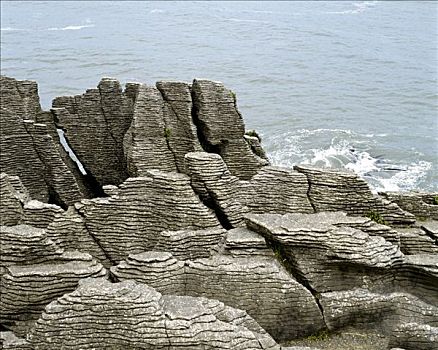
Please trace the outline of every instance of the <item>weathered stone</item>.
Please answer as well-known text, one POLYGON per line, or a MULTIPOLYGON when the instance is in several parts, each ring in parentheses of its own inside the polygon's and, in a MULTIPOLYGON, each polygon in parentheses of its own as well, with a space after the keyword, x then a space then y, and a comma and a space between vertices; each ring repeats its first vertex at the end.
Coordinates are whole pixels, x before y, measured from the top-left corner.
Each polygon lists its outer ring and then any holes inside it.
POLYGON ((2 294, 0 301, 0 322, 20 332, 25 331, 28 326, 27 323, 38 318, 46 305, 58 297, 75 289, 79 280, 88 277, 100 277, 105 275, 105 269, 87 254, 83 254, 76 252, 62 254, 57 261, 40 264, 30 265, 11 265, 6 268, 6 273, 1 276, 2 294))
MULTIPOLYGON (((84 218, 87 229, 113 262, 117 262, 127 257, 130 253, 134 254, 153 249, 157 246, 165 250, 166 244, 174 250, 178 251, 174 240, 165 241, 169 233, 160 234, 164 231, 193 231, 209 229, 219 229, 220 225, 213 211, 202 204, 190 185, 190 180, 186 175, 175 173, 167 173, 156 170, 147 171, 144 177, 130 178, 120 185, 119 189, 112 189, 112 195, 109 197, 84 200, 76 206, 80 214, 84 218)), ((206 247, 211 241, 214 245, 220 241, 222 235, 216 231, 201 231, 199 237, 200 243, 190 243, 194 252, 202 246, 206 247)), ((196 232, 193 234, 197 240, 196 232)))
POLYGON ((307 180, 305 175, 289 169, 268 166, 264 167, 249 181, 242 181, 231 174, 222 158, 217 154, 201 152, 187 153, 185 157, 188 174, 191 176, 193 187, 205 203, 220 213, 224 227, 230 228, 244 225, 244 215, 249 212, 258 213, 265 213, 274 212, 278 213, 299 212, 313 213, 313 209, 307 197, 307 180))
MULTIPOLYGON (((274 258, 261 255, 247 256, 243 254, 225 255, 215 255, 208 259, 200 259, 184 261, 178 261, 168 253, 149 252, 136 255, 132 255, 125 261, 110 270, 118 280, 134 279, 140 282, 148 284, 164 294, 171 294, 201 296, 220 300, 230 306, 243 309, 277 340, 287 340, 295 337, 313 333, 324 327, 322 316, 314 299, 310 292, 290 276, 287 272, 274 258)), ((257 241, 256 246, 261 244, 257 241)))
POLYGON ((433 193, 415 192, 384 192, 378 194, 392 202, 396 203, 400 208, 413 214, 419 219, 424 220, 428 218, 438 220, 438 204, 435 198, 438 198, 438 192, 433 193))
POLYGON ((48 201, 49 193, 44 177, 44 165, 40 159, 37 151, 34 145, 32 136, 27 130, 25 124, 26 119, 30 123, 34 122, 37 114, 41 111, 38 94, 38 88, 36 82, 30 81, 19 81, 12 78, 1 76, 0 92, 2 104, 1 108, 0 129, 0 147, 2 151, 0 153, 0 172, 5 172, 11 175, 19 176, 21 180, 33 198, 46 202, 48 201))
POLYGON ((31 350, 32 348, 30 344, 25 339, 17 337, 13 332, 9 331, 4 331, 6 332, 0 332, 0 347, 5 350, 31 350))
POLYGON ((149 286, 130 281, 114 284, 102 279, 87 279, 80 282, 79 286, 74 292, 65 295, 48 305, 42 317, 38 320, 30 337, 31 344, 37 349, 57 348, 88 349, 107 347, 114 349, 231 349, 280 349, 276 342, 259 327, 255 321, 248 317, 244 311, 232 309, 217 301, 183 296, 164 296, 149 286))
POLYGON ((429 325, 419 324, 415 322, 402 324, 394 331, 390 340, 390 346, 400 346, 407 350, 434 350, 438 348, 438 327, 434 327, 429 325))
POLYGON ((23 215, 23 203, 28 200, 28 195, 26 190, 21 184, 20 180, 16 175, 15 177, 7 175, 6 173, 0 173, 0 221, 1 225, 16 225, 21 223, 23 215))
POLYGON ((435 242, 435 245, 438 245, 438 221, 426 221, 428 222, 424 222, 421 226, 422 230, 435 242))
POLYGON ((174 156, 177 168, 179 172, 185 172, 185 167, 184 158, 185 154, 190 152, 203 151, 199 142, 197 134, 197 129, 192 120, 192 101, 189 83, 181 82, 159 81, 155 85, 161 93, 165 102, 164 107, 165 135, 168 145, 174 156))
POLYGON ((100 82, 97 89, 89 89, 83 95, 60 97, 53 100, 53 112, 57 120, 57 126, 64 130, 66 139, 86 170, 97 180, 100 185, 113 184, 118 184, 124 181, 128 176, 123 148, 123 138, 130 125, 133 118, 134 101, 138 90, 138 84, 127 84, 124 92, 116 79, 103 78, 100 82))
POLYGON ((294 169, 306 175, 309 183, 309 189, 308 193, 310 201, 317 212, 326 211, 344 211, 350 214, 364 216, 375 213, 381 216, 384 220, 390 224, 409 225, 415 222, 415 216, 404 211, 394 203, 372 194, 370 189, 366 182, 353 172, 343 171, 332 169, 323 169, 311 166, 296 165, 294 169))
POLYGON ((19 176, 22 182, 29 192, 31 197, 43 202, 56 201, 66 206, 74 203, 87 195, 84 191, 84 187, 77 184, 82 180, 76 177, 77 173, 64 162, 65 152, 60 145, 59 138, 54 138, 53 130, 48 128, 46 124, 37 123, 39 116, 43 113, 39 104, 38 90, 36 82, 26 81, 21 81, 1 76, 1 94, 2 100, 0 138, 1 151, 0 166, 0 171, 6 172, 10 175, 19 176))
POLYGON ((176 160, 174 155, 168 145, 166 137, 165 108, 165 103, 161 94, 157 88, 144 85, 140 85, 138 89, 136 100, 134 105, 132 121, 124 137, 123 146, 129 175, 134 177, 143 176, 147 170, 154 169, 158 169, 164 171, 176 171, 176 160))
POLYGON ((355 326, 359 328, 374 328, 390 336, 400 324, 412 322, 434 325, 438 325, 438 309, 436 305, 428 304, 409 294, 399 292, 384 294, 373 293, 365 289, 355 289, 350 291, 321 293, 320 298, 320 302, 324 312, 324 317, 327 325, 330 330, 334 330, 348 326, 355 326))
POLYGON ((433 239, 433 235, 431 235, 427 229, 427 224, 423 229, 417 227, 407 228, 401 228, 396 230, 400 233, 400 248, 403 253, 408 255, 417 254, 438 254, 438 246, 437 241, 433 239))
POLYGON ((193 101, 195 108, 195 122, 202 137, 201 143, 206 151, 217 153, 222 157, 233 175, 245 180, 249 179, 263 166, 268 165, 267 161, 259 157, 252 152, 250 147, 244 138, 245 128, 242 117, 237 109, 235 98, 232 92, 224 87, 222 83, 205 80, 195 79, 192 86, 192 91, 193 101), (220 122, 218 122, 218 116, 220 116, 220 122))
POLYGON ((43 203, 36 200, 30 200, 23 205, 24 213, 22 223, 25 224, 30 225, 41 228, 45 228, 57 217, 63 214, 64 210, 58 206, 54 204, 43 203))
POLYGON ((83 252, 88 253, 101 262, 106 267, 111 266, 111 262, 106 255, 104 250, 100 247, 95 238, 91 235, 86 226, 84 218, 80 215, 74 207, 69 207, 69 209, 61 215, 56 216, 52 222, 48 226, 46 232, 48 237, 59 247, 65 250, 77 250, 83 252))

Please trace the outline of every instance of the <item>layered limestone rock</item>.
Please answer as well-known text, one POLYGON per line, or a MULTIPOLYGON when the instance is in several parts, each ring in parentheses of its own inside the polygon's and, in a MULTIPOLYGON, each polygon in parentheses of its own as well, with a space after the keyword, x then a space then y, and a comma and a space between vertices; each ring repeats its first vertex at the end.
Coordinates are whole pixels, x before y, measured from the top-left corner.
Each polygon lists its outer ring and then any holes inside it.
POLYGON ((80 349, 110 348, 115 349, 247 349, 280 349, 273 339, 252 319, 244 311, 231 308, 215 300, 182 296, 163 296, 152 287, 132 281, 126 281, 114 284, 102 279, 87 279, 80 282, 79 286, 74 292, 65 295, 48 305, 42 316, 37 322, 30 336, 30 343, 37 349, 59 348, 80 349))
POLYGON ((23 184, 28 190, 31 197, 44 202, 52 201, 67 206, 87 196, 84 190, 84 186, 78 184, 81 180, 76 177, 77 173, 64 162, 64 151, 60 145, 59 138, 55 138, 52 131, 44 124, 38 123, 38 117, 43 113, 39 104, 38 89, 36 82, 26 81, 21 81, 1 76, 1 95, 2 103, 0 124, 0 145, 2 150, 0 160, 0 171, 5 172, 12 176, 19 176, 23 184))
POLYGON ((399 207, 415 215, 419 219, 424 220, 429 218, 431 219, 438 220, 438 192, 433 193, 415 192, 402 193, 400 192, 383 192, 385 193, 378 193, 383 197, 399 205, 399 207))
POLYGON ((74 207, 69 207, 69 209, 61 215, 58 215, 47 227, 46 234, 56 245, 58 247, 65 250, 77 250, 89 254, 101 262, 106 267, 111 266, 111 262, 107 256, 105 251, 101 248, 96 240, 88 230, 86 226, 84 218, 80 215, 74 207))
POLYGON ((251 148, 244 138, 245 128, 242 117, 237 109, 235 97, 231 90, 225 88, 222 83, 199 79, 194 79, 192 87, 192 96, 195 109, 194 116, 198 128, 198 132, 202 136, 201 143, 206 151, 217 153, 222 157, 233 175, 245 180, 249 180, 263 165, 268 165, 268 161, 261 158, 252 152, 251 148), (218 123, 218 116, 220 116, 221 122, 218 123))
POLYGON ((168 145, 166 137, 171 137, 171 130, 166 134, 165 112, 164 101, 160 92, 157 88, 141 85, 138 89, 138 93, 135 102, 131 124, 124 137, 124 151, 127 162, 128 171, 131 176, 143 176, 145 172, 150 169, 158 169, 164 171, 176 171, 176 161, 174 155, 168 145))
POLYGON ((183 174, 162 172, 157 170, 150 170, 142 177, 128 179, 118 187, 111 188, 109 197, 84 200, 76 205, 77 210, 84 219, 87 229, 113 262, 117 262, 124 259, 131 253, 139 253, 156 248, 173 251, 181 251, 180 242, 186 241, 189 248, 193 254, 202 249, 207 250, 209 245, 214 246, 221 240, 220 224, 213 211, 202 204, 190 185, 190 178, 183 174), (182 230, 196 232, 186 232, 187 240, 182 237, 177 237, 168 231, 180 231, 182 230), (196 243, 189 236, 193 236, 200 241, 196 243), (167 239, 173 235, 175 239, 167 239))
POLYGON ((390 224, 409 225, 415 222, 415 216, 402 210, 396 204, 372 194, 370 189, 366 182, 353 172, 342 171, 329 169, 322 169, 310 166, 296 165, 294 169, 306 175, 309 183, 309 187, 308 196, 313 206, 317 212, 328 211, 344 211, 350 214, 366 216, 375 213, 381 216, 384 220, 390 224))
POLYGON ((172 152, 175 159, 176 167, 179 172, 185 172, 185 168, 184 157, 186 153, 199 151, 203 150, 198 140, 197 129, 192 118, 192 111, 193 107, 189 83, 181 82, 158 81, 156 85, 164 100, 164 119, 166 128, 164 133, 169 147, 172 152))
POLYGON ((27 191, 22 184, 18 176, 10 176, 5 173, 0 173, 0 198, 1 202, 0 209, 0 225, 16 225, 21 223, 24 214, 23 211, 23 205, 29 198, 27 191))
POLYGON ((399 346, 407 350, 432 350, 437 349, 438 345, 438 327, 434 326, 418 324, 415 322, 408 323, 402 324, 395 329, 390 340, 390 346, 399 346))
POLYGON ((396 292, 385 294, 373 293, 365 289, 356 289, 349 291, 321 293, 320 302, 324 312, 324 317, 327 325, 330 330, 334 330, 348 326, 355 326, 359 328, 373 328, 377 329, 381 332, 391 335, 396 328, 405 323, 414 322, 421 324, 436 326, 438 323, 438 309, 436 305, 428 304, 409 294, 396 292))
POLYGON ((429 227, 430 223, 429 223, 422 227, 402 228, 397 230, 400 234, 400 248, 403 253, 407 255, 420 254, 438 254, 438 242, 433 236, 427 228, 429 227))
POLYGON ((17 337, 13 332, 9 331, 4 331, 6 332, 0 332, 0 347, 5 350, 32 350, 32 347, 25 339, 17 337))
POLYGON ((278 263, 261 238, 243 229, 237 229, 227 232, 231 237, 227 239, 223 250, 224 254, 217 254, 209 258, 182 261, 174 258, 170 253, 161 252, 147 252, 131 256, 117 266, 111 268, 111 273, 119 280, 126 280, 133 279, 151 286, 164 294, 171 294, 201 296, 220 300, 228 305, 246 310, 256 321, 278 341, 306 335, 316 332, 324 327, 322 316, 314 298, 309 291, 288 274, 286 270, 278 263), (259 254, 249 254, 257 250, 259 254))
POLYGON ((305 176, 295 171, 283 168, 268 166, 264 167, 249 181, 243 181, 232 175, 223 159, 217 154, 202 152, 187 153, 185 157, 187 171, 191 178, 193 187, 207 205, 213 208, 220 213, 224 227, 230 228, 244 225, 244 215, 249 212, 258 213, 274 212, 279 213, 298 212, 311 213, 313 209, 307 197, 307 180, 305 176))
POLYGON ((390 243, 381 236, 372 235, 360 227, 347 223, 350 219, 344 215, 340 215, 340 222, 334 224, 337 215, 333 213, 318 213, 316 214, 287 214, 283 215, 269 214, 253 214, 247 215, 247 226, 251 229, 262 234, 277 247, 288 263, 293 273, 304 283, 317 292, 340 291, 358 288, 365 288, 377 292, 385 292, 403 290, 412 294, 430 303, 436 302, 438 280, 436 266, 438 259, 437 255, 414 255, 404 256, 400 251, 397 245, 390 243))
POLYGON ((66 252, 55 244, 47 235, 45 230, 26 225, 2 226, 0 240, 0 276, 1 280, 0 319, 1 323, 20 332, 25 332, 30 324, 37 318, 48 303, 60 296, 75 289, 79 280, 86 277, 100 277, 106 274, 105 269, 93 259, 91 255, 77 252, 66 252))
POLYGON ((118 184, 125 180, 128 176, 123 148, 123 139, 132 121, 133 107, 138 90, 138 84, 127 84, 124 92, 116 79, 103 78, 96 89, 89 89, 83 95, 59 97, 53 100, 52 106, 58 127, 64 130, 65 137, 86 170, 97 180, 100 185, 113 184, 118 184))
POLYGON ((279 253, 291 273, 318 297, 327 326, 332 330, 354 325, 360 328, 369 327, 383 329, 390 336, 399 325, 413 321, 427 325, 436 325, 438 321, 438 297, 438 256, 433 254, 404 256, 397 246, 387 241, 383 237, 367 233, 362 218, 353 218, 340 214, 327 212, 314 214, 247 214, 247 224, 249 228, 262 234, 279 253))

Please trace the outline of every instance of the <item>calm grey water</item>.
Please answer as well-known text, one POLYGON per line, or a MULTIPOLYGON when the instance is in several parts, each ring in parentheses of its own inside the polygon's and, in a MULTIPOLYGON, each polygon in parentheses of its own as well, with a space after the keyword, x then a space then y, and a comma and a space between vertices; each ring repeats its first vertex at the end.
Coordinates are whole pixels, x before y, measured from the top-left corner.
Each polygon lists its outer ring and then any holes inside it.
POLYGON ((355 2, 103 2, 82 1, 78 2, 7 2, 1 1, 1 74, 23 79, 38 80, 42 106, 48 109, 54 96, 77 94, 96 86, 102 76, 117 77, 121 82, 138 81, 152 84, 156 81, 166 79, 191 81, 195 77, 222 81, 237 94, 239 107, 249 128, 255 128, 262 134, 264 146, 274 164, 290 166, 296 163, 306 163, 336 167, 346 166, 363 176, 375 190, 438 190, 438 138, 437 47, 438 2, 379 2, 375 1, 355 2))

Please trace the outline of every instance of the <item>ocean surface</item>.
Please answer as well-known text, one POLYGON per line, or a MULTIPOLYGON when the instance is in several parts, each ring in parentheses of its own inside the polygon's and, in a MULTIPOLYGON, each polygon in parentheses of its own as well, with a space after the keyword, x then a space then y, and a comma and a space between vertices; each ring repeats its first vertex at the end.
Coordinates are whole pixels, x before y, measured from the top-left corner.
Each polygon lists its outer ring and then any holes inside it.
POLYGON ((273 164, 285 166, 301 163, 332 167, 345 167, 360 174, 375 190, 438 190, 438 58, 438 2, 419 1, 263 2, 141 2, 66 1, 19 2, 1 1, 1 73, 8 76, 38 81, 42 107, 48 109, 54 97, 81 93, 97 85, 101 77, 114 77, 122 82, 135 81, 153 84, 158 80, 191 80, 196 77, 222 81, 237 94, 239 108, 245 119, 247 129, 256 129, 262 136, 264 146, 273 164))

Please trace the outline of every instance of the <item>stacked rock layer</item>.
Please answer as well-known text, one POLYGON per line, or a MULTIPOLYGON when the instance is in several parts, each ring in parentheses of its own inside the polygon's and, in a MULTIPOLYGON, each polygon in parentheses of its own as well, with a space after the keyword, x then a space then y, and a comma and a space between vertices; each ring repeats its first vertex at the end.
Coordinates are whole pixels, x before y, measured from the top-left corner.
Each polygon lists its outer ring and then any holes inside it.
POLYGON ((196 78, 192 83, 160 81, 154 86, 129 82, 124 89, 116 79, 105 78, 82 95, 57 97, 50 112, 41 110, 36 83, 1 76, 0 185, 1 244, 0 249, 0 340, 3 349, 281 349, 281 342, 324 332, 339 332, 347 327, 366 328, 387 337, 389 346, 407 349, 438 349, 438 254, 437 193, 372 193, 366 183, 354 173, 297 165, 292 169, 271 166, 254 131, 247 132, 233 92, 220 83, 196 78), (77 157, 79 164, 68 156, 72 153, 77 157))

